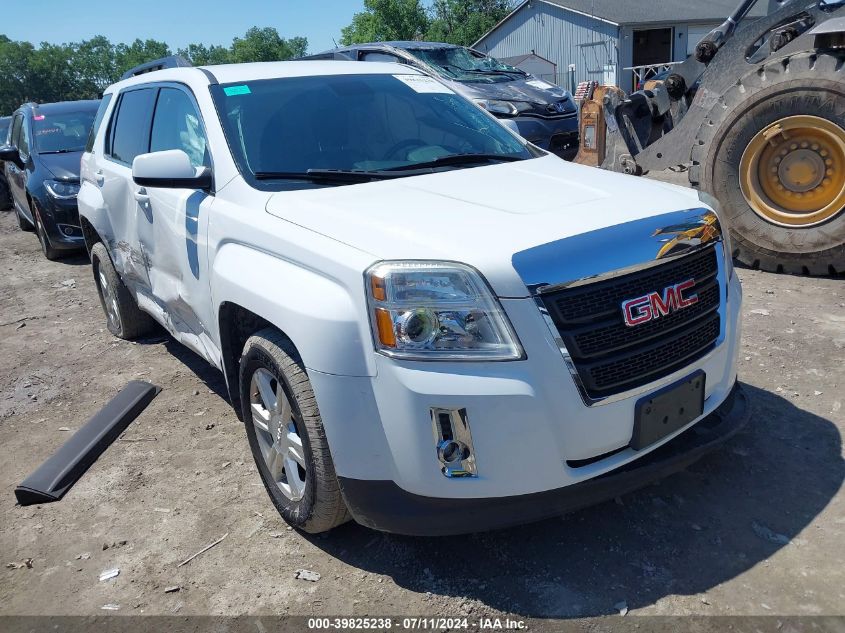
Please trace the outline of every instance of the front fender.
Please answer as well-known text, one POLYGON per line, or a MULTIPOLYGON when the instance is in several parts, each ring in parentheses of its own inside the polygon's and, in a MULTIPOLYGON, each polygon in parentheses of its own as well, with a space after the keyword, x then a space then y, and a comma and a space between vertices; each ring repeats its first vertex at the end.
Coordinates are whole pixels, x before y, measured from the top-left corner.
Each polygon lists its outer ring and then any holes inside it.
POLYGON ((350 376, 375 376, 373 348, 364 300, 362 275, 355 291, 361 299, 352 298, 351 289, 340 281, 267 253, 238 243, 230 242, 219 247, 213 264, 212 295, 218 314, 223 303, 233 303, 255 314, 281 330, 295 344, 307 369, 332 374, 350 376))

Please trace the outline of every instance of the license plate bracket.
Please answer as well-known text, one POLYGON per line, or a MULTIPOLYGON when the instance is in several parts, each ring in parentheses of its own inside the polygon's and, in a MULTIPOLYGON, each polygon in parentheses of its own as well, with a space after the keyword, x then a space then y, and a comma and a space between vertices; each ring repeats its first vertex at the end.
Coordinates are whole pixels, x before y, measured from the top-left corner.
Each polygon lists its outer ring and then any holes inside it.
POLYGON ((639 400, 635 408, 634 428, 630 445, 635 451, 645 448, 685 426, 703 414, 704 406, 706 374, 703 370, 699 370, 689 376, 639 400))

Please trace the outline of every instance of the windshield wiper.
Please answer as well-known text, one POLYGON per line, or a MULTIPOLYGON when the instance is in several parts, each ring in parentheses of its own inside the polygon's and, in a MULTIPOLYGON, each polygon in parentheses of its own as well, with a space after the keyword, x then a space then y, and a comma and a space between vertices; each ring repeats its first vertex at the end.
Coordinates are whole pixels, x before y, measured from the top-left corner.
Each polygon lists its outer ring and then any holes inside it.
POLYGON ((329 169, 309 169, 304 172, 283 172, 263 171, 254 173, 256 180, 302 180, 316 182, 357 183, 396 177, 396 175, 377 171, 329 169))
POLYGON ((510 70, 488 69, 468 69, 466 72, 481 74, 513 75, 518 75, 524 77, 528 75, 527 73, 518 69, 510 70))
POLYGON ((41 155, 56 154, 60 154, 78 152, 83 150, 74 148, 72 149, 63 149, 43 151, 37 152, 41 155))
POLYGON ((454 154, 442 156, 429 161, 389 168, 382 171, 389 172, 420 170, 444 166, 502 162, 513 162, 525 160, 525 157, 506 154, 465 153, 463 154, 454 154))

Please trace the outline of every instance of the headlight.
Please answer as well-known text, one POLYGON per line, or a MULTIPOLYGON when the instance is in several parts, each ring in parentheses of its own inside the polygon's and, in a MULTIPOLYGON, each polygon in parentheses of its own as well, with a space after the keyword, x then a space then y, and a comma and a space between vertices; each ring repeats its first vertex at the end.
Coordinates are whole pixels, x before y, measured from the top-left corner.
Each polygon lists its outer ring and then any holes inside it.
POLYGON ((60 199, 69 199, 76 198, 80 189, 79 183, 67 182, 52 180, 48 180, 44 182, 44 184, 47 191, 53 198, 60 199))
POLYGON ((532 109, 531 104, 527 102, 513 101, 479 99, 474 101, 477 105, 493 114, 514 116, 522 112, 532 109))
POLYGON ((718 200, 714 197, 706 192, 699 190, 698 195, 700 201, 714 210, 719 221, 726 258, 726 266, 727 278, 731 279, 734 273, 733 258, 733 250, 730 232, 730 225, 727 216, 718 200))
POLYGON ((479 274, 469 266, 446 262, 382 262, 366 271, 366 283, 373 336, 377 351, 389 357, 416 360, 442 360, 459 361, 482 360, 517 360, 523 358, 523 351, 501 306, 479 274))

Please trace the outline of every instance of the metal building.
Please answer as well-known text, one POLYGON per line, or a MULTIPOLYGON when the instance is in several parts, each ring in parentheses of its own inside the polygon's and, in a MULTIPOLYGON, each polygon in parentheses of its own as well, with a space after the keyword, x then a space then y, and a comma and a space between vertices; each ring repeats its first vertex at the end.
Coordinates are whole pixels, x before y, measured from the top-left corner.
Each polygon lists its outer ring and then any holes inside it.
MULTIPOLYGON (((630 91, 639 80, 652 76, 674 62, 682 62, 693 52, 696 44, 736 8, 737 0, 661 0, 657 2, 645 2, 641 0, 522 0, 511 13, 472 46, 499 59, 533 55, 549 60, 556 68, 554 76, 543 78, 570 89, 581 81, 594 80, 604 84, 614 84, 630 91)), ((766 2, 758 2, 757 15, 766 13, 766 2)))

